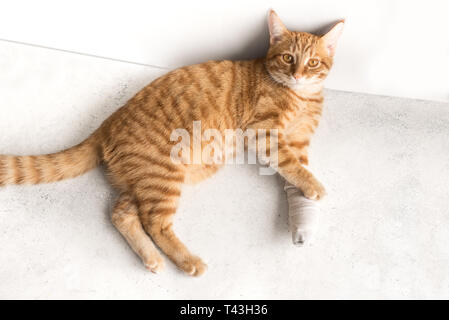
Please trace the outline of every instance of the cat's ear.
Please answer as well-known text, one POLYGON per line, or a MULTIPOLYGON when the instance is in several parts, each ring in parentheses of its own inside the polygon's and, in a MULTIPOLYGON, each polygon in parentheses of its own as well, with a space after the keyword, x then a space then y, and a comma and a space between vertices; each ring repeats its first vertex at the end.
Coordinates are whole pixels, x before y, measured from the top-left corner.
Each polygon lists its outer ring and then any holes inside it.
POLYGON ((288 31, 274 10, 270 10, 268 16, 268 24, 270 36, 270 44, 273 45, 282 39, 282 36, 288 32, 288 31))
POLYGON ((338 40, 340 37, 342 33, 344 25, 345 20, 341 20, 335 25, 334 25, 330 31, 321 37, 321 40, 327 51, 330 56, 334 56, 338 40))

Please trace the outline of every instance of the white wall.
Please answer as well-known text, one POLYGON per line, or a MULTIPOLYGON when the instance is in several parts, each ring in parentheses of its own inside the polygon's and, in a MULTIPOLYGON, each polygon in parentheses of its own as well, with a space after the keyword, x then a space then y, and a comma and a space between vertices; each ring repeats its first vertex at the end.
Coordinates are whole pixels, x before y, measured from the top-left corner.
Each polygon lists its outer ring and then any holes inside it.
POLYGON ((415 1, 393 0, 359 1, 355 0, 273 1, 266 0, 190 1, 139 1, 135 0, 119 1, 53 1, 49 0, 33 1, 16 0, 0 2, 0 38, 31 43, 170 68, 211 59, 252 57, 263 54, 267 44, 267 32, 265 24, 266 11, 272 6, 291 29, 312 31, 321 30, 337 19, 347 18, 347 26, 338 53, 336 66, 328 82, 328 87, 343 90, 449 101, 449 21, 446 17, 449 10, 449 2, 442 0, 415 1))

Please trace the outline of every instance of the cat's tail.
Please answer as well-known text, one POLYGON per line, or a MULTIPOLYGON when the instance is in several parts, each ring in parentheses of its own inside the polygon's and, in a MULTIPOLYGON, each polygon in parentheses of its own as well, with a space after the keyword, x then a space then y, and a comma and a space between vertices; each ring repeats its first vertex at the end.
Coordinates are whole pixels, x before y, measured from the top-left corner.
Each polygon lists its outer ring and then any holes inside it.
POLYGON ((0 186, 11 184, 34 184, 54 182, 78 176, 96 167, 100 161, 100 155, 97 142, 96 135, 94 134, 80 144, 66 150, 56 153, 44 155, 30 156, 16 156, 0 155, 0 186))

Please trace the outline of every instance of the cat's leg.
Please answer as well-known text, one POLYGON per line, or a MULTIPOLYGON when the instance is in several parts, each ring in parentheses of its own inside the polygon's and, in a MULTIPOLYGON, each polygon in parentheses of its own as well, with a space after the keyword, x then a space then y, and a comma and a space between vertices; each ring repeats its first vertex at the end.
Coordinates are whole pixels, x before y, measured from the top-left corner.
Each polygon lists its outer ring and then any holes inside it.
POLYGON ((200 258, 193 255, 177 237, 174 232, 172 220, 177 208, 178 197, 180 196, 180 185, 176 186, 172 184, 169 186, 158 186, 157 190, 152 190, 148 188, 141 190, 137 190, 136 194, 139 205, 140 220, 145 229, 151 236, 153 240, 158 246, 180 269, 193 276, 198 276, 204 273, 207 267, 200 258), (166 190, 167 196, 159 199, 149 196, 155 191, 159 194, 160 190, 166 190))
POLYGON ((163 259, 150 238, 143 229, 138 213, 138 208, 129 193, 122 193, 119 197, 115 205, 111 218, 114 225, 121 233, 131 247, 142 260, 146 268, 151 271, 157 273, 163 269, 164 265, 163 259))
POLYGON ((288 145, 290 149, 295 155, 301 164, 306 166, 309 164, 308 155, 308 148, 309 142, 308 140, 306 141, 290 141, 288 145))
MULTIPOLYGON (((316 228, 319 214, 319 204, 317 201, 306 198, 301 190, 286 180, 284 179, 285 186, 284 187, 287 196, 288 206, 289 228, 292 233, 292 240, 294 244, 300 246, 309 243, 313 240, 313 235, 316 228)), ((288 146, 302 165, 307 166, 308 164, 308 147, 310 141, 302 136, 298 137, 292 136, 288 136, 288 146)))
POLYGON ((288 207, 288 220, 289 228, 292 233, 292 240, 295 245, 303 245, 312 241, 317 224, 319 213, 319 205, 317 201, 308 199, 303 195, 302 191, 287 181, 286 179, 284 189, 287 195, 288 207))
MULTIPOLYGON (((308 162, 308 160, 299 158, 298 157, 289 145, 287 137, 282 133, 283 129, 282 126, 278 133, 274 132, 266 136, 265 153, 270 159, 270 165, 283 177, 292 184, 301 190, 308 199, 318 200, 325 196, 326 192, 324 187, 314 176, 311 172, 302 165, 302 162, 308 162)), ((248 129, 271 129, 276 128, 276 123, 272 123, 272 120, 264 120, 248 126, 248 129)), ((257 152, 259 152, 259 145, 257 145, 257 152)))
POLYGON ((276 165, 277 166, 276 170, 288 181, 300 189, 308 199, 318 200, 325 196, 326 192, 324 187, 314 176, 309 170, 305 168, 295 154, 285 142, 279 141, 278 157, 276 165))

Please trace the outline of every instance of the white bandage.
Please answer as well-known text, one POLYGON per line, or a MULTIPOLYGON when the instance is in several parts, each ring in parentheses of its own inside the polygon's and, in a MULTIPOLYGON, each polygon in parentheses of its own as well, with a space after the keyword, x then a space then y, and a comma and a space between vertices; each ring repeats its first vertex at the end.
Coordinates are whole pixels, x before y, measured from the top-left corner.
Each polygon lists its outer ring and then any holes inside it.
POLYGON ((286 181, 284 189, 287 194, 289 208, 288 212, 289 216, 289 228, 292 233, 292 238, 293 244, 300 246, 311 243, 316 226, 319 214, 319 206, 317 201, 308 199, 303 195, 302 191, 297 188, 293 185, 286 181))

